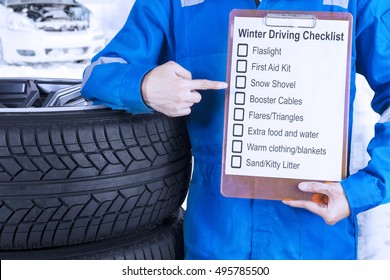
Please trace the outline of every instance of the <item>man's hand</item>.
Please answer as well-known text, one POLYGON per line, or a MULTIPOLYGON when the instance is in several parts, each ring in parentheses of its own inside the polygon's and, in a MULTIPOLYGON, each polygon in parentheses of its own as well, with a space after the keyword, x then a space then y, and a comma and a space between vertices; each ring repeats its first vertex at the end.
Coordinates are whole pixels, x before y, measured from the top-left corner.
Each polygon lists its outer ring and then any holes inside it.
POLYGON ((293 200, 283 201, 284 204, 294 207, 306 209, 318 215, 323 218, 325 222, 329 225, 334 225, 339 221, 349 216, 350 212, 349 204, 347 200, 343 189, 340 183, 330 183, 308 182, 303 182, 298 186, 301 191, 315 193, 314 198, 319 196, 318 194, 326 195, 327 199, 313 199, 313 201, 297 200, 293 200))
POLYGON ((191 108, 195 103, 199 103, 201 100, 201 96, 197 90, 218 90, 227 88, 227 84, 224 82, 205 80, 193 80, 191 73, 176 63, 174 62, 169 62, 157 67, 149 72, 144 78, 141 87, 142 94, 145 104, 157 111, 171 117, 175 117, 187 115, 191 114, 191 108))

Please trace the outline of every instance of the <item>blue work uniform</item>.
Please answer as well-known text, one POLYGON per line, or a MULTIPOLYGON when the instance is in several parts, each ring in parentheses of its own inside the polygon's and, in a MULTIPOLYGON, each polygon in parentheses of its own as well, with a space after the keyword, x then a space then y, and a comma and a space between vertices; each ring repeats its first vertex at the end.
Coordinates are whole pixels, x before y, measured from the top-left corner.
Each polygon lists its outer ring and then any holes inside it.
POLYGON ((390 0, 263 0, 258 8, 253 0, 137 0, 124 26, 107 46, 93 58, 91 65, 85 70, 82 93, 85 97, 119 110, 125 110, 134 114, 153 113, 152 109, 144 104, 140 90, 142 79, 148 71, 168 61, 174 61, 190 71, 194 79, 226 80, 226 71, 229 13, 234 9, 350 12, 353 16, 353 35, 350 95, 350 130, 352 126, 353 103, 355 95, 355 76, 357 72, 364 75, 375 92, 372 108, 383 117, 375 127, 375 135, 368 147, 371 160, 366 167, 345 179, 341 183, 350 205, 351 216, 332 226, 326 224, 323 219, 307 210, 289 207, 278 201, 269 200, 228 198, 220 194, 220 182, 224 116, 224 90, 202 92, 202 101, 192 107, 192 113, 186 118, 194 156, 194 167, 184 222, 185 246, 185 259, 356 259, 358 230, 356 215, 361 212, 390 201, 390 109, 390 0))

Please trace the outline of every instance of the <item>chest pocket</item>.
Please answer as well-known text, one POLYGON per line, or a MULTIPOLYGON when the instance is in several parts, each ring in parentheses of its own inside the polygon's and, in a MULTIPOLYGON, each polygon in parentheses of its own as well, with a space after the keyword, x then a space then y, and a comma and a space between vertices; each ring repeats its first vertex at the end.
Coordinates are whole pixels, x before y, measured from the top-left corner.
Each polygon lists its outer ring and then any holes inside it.
POLYGON ((175 12, 174 17, 176 52, 177 58, 189 57, 193 57, 226 52, 228 39, 229 13, 234 9, 247 9, 256 7, 253 0, 227 1, 225 0, 181 0, 181 7, 175 12))
POLYGON ((175 14, 174 23, 175 27, 174 29, 175 35, 176 53, 177 59, 189 57, 193 57, 207 55, 211 53, 217 53, 221 51, 220 48, 225 44, 221 44, 221 41, 227 41, 228 21, 228 12, 226 13, 220 9, 218 9, 218 1, 192 0, 181 0, 182 6, 179 11, 175 14))

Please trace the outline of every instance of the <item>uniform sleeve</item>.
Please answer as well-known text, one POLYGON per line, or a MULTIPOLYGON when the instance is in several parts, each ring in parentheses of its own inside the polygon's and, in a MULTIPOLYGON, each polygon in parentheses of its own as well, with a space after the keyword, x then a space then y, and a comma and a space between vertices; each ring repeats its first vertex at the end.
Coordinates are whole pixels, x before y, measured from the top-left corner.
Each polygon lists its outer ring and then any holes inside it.
POLYGON ((351 214, 354 215, 384 203, 390 202, 390 87, 390 1, 376 0, 363 0, 358 7, 356 33, 357 71, 366 77, 368 82, 375 93, 373 100, 371 104, 373 109, 382 116, 380 120, 375 127, 375 137, 369 142, 368 151, 371 159, 366 167, 342 181, 342 184, 347 196, 351 209, 351 214))
POLYGON ((91 64, 85 69, 83 76, 83 81, 81 93, 85 98, 92 100, 96 104, 103 104, 114 109, 124 110, 136 114, 153 112, 152 110, 144 104, 140 90, 143 77, 149 71, 158 65, 166 61, 168 55, 166 51, 171 43, 170 27, 168 14, 166 9, 161 5, 160 1, 141 0, 137 0, 134 5, 124 26, 105 48, 94 57, 91 64))

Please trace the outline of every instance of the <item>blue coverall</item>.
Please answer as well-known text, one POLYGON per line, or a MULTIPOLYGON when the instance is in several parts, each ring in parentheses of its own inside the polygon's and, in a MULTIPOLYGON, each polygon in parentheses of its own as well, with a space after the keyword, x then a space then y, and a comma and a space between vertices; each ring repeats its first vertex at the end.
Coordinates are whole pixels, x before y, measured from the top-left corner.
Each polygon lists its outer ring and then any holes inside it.
MULTIPOLYGON (((186 259, 356 259, 358 230, 356 215, 361 212, 390 201, 390 109, 390 0, 263 0, 258 8, 262 10, 280 10, 350 12, 353 16, 353 35, 350 101, 350 130, 352 126, 352 118, 356 72, 364 74, 375 94, 372 104, 373 109, 383 117, 375 127, 375 136, 369 144, 368 151, 372 159, 365 168, 345 179, 341 183, 350 205, 351 216, 330 227, 318 216, 306 210, 289 207, 279 201, 229 198, 222 196, 220 192, 220 183, 224 106, 224 90, 202 92, 202 101, 192 107, 192 112, 187 118, 194 159, 194 171, 189 193, 184 225, 186 259)), ((106 48, 93 58, 91 66, 85 71, 82 95, 100 104, 137 114, 154 112, 144 104, 140 91, 140 85, 145 74, 155 67, 171 60, 176 62, 191 72, 194 79, 226 80, 226 70, 229 14, 233 9, 257 9, 253 0, 137 0, 124 26, 106 48)))

